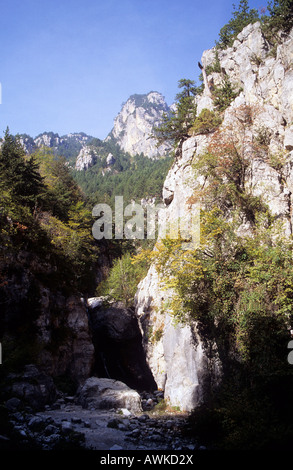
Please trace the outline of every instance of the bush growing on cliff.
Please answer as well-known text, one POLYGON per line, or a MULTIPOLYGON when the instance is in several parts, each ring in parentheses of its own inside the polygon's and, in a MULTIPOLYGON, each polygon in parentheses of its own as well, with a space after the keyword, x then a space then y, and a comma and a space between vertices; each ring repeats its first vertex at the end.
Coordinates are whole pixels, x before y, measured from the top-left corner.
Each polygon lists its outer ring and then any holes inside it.
POLYGON ((216 87, 213 91, 214 101, 215 106, 218 112, 219 111, 220 112, 225 111, 232 102, 239 94, 241 92, 241 88, 238 88, 232 85, 228 77, 225 75, 221 85, 216 87))
POLYGON ((238 7, 233 4, 233 10, 232 17, 227 24, 222 27, 219 34, 219 39, 216 43, 217 48, 222 49, 229 47, 231 47, 236 37, 247 25, 255 23, 257 21, 261 21, 264 33, 273 44, 276 40, 276 34, 279 32, 289 33, 293 26, 293 0, 277 0, 269 1, 267 7, 262 8, 261 13, 268 13, 259 16, 257 9, 250 9, 247 0, 240 0, 238 7))
POLYGON ((194 197, 202 200, 200 244, 196 247, 190 247, 180 237, 176 240, 167 237, 156 244, 154 254, 146 253, 156 265, 161 281, 162 288, 172 289, 172 299, 168 309, 173 312, 175 322, 196 323, 207 345, 213 348, 215 343, 224 368, 224 377, 222 391, 209 406, 193 413, 193 424, 201 437, 205 426, 207 443, 212 443, 216 447, 229 449, 246 448, 267 448, 271 445, 282 446, 282 437, 286 447, 293 434, 289 416, 291 409, 290 396, 285 387, 292 391, 293 375, 287 360, 289 332, 293 319, 293 270, 292 263, 293 241, 284 236, 282 223, 271 214, 262 198, 254 195, 246 184, 253 159, 264 155, 263 144, 251 138, 252 127, 258 112, 258 107, 244 106, 234 110, 232 125, 223 126, 211 136, 205 152, 196 157, 195 174, 206 184, 198 187, 194 197), (238 395, 235 401, 235 389, 238 395), (217 427, 211 431, 210 426, 217 427), (283 426, 283 412, 285 417, 283 426))
POLYGON ((212 132, 221 124, 222 120, 220 116, 214 112, 207 109, 203 109, 195 120, 193 125, 190 131, 194 134, 205 134, 211 132, 212 132))

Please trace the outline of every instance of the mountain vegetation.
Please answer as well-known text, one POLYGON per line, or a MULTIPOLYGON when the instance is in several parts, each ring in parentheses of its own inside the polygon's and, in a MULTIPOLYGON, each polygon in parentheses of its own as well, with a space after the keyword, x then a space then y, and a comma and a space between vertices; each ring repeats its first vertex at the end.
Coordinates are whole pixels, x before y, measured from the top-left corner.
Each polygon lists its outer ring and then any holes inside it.
POLYGON ((195 85, 195 81, 188 79, 180 79, 177 86, 182 90, 175 96, 175 108, 169 113, 164 113, 162 121, 158 126, 154 126, 153 131, 153 135, 157 140, 159 145, 166 141, 170 141, 176 144, 181 140, 189 136, 189 131, 192 126, 195 119, 197 110, 194 98, 199 91, 195 85))
MULTIPOLYGON (((160 128, 156 130, 158 138, 174 139, 177 149, 188 135, 211 133, 206 150, 194 158, 194 179, 205 183, 197 188, 189 202, 201 201, 201 236, 199 245, 191 249, 186 248, 184 238, 172 239, 167 237, 156 244, 154 251, 144 250, 135 258, 137 262, 148 260, 155 265, 161 280, 162 288, 172 292, 170 306, 175 322, 197 324, 213 354, 213 347, 216 343, 224 368, 222 386, 212 391, 210 401, 194 410, 190 419, 190 424, 196 437, 217 449, 233 450, 266 449, 288 449, 293 438, 292 411, 293 374, 287 363, 289 330, 293 321, 293 302, 292 237, 285 236, 282 224, 272 213, 263 198, 253 194, 246 183, 253 159, 264 159, 274 168, 281 172, 286 158, 268 151, 269 134, 262 132, 256 133, 253 124, 257 111, 248 105, 237 109, 238 117, 230 127, 221 125, 224 112, 239 93, 230 84, 228 76, 222 86, 213 92, 214 111, 204 110, 196 117, 188 109, 184 115, 185 128, 180 125, 179 113, 167 118, 160 128), (242 229, 249 226, 248 232, 242 229)), ((231 46, 238 33, 251 22, 260 21, 265 35, 273 48, 281 34, 287 34, 292 27, 293 1, 274 1, 269 3, 267 13, 260 18, 256 10, 250 10, 247 1, 241 0, 230 21, 221 30, 217 50, 231 46)))
POLYGON ((18 330, 20 326, 28 322, 38 303, 38 283, 42 283, 49 289, 66 293, 91 292, 94 286, 95 274, 94 268, 96 263, 98 250, 91 236, 91 214, 85 197, 72 177, 64 160, 53 156, 52 152, 40 150, 32 156, 27 156, 18 138, 13 137, 7 129, 0 153, 1 184, 0 199, 0 242, 1 246, 0 269, 0 297, 1 307, 0 330, 2 336, 12 317, 12 329, 18 330), (15 278, 25 277, 28 271, 35 280, 35 291, 31 299, 26 301, 32 304, 19 306, 22 313, 19 326, 15 320, 14 289, 15 278))
POLYGON ((232 46, 233 42, 238 34, 242 31, 244 27, 257 21, 261 21, 264 33, 273 43, 278 39, 277 35, 281 30, 284 34, 289 33, 293 25, 293 17, 292 12, 293 8, 293 4, 292 0, 275 0, 272 2, 268 2, 267 8, 262 8, 260 13, 255 9, 250 9, 248 0, 240 0, 238 7, 233 4, 233 10, 232 17, 227 24, 222 27, 219 34, 219 39, 216 43, 217 47, 221 49, 232 46))
POLYGON ((106 158, 98 160, 96 164, 86 171, 82 172, 78 171, 73 172, 74 178, 93 204, 104 202, 113 205, 115 196, 119 195, 124 197, 126 204, 133 200, 139 201, 143 198, 151 198, 156 197, 160 199, 163 183, 171 164, 171 157, 166 157, 152 161, 143 155, 137 155, 133 157, 122 152, 117 148, 111 147, 111 153, 114 155, 115 163, 109 167, 106 162, 106 158))
POLYGON ((33 138, 27 134, 19 134, 18 136, 27 154, 32 154, 40 148, 45 146, 51 149, 55 156, 64 157, 70 164, 74 164, 75 160, 83 146, 91 141, 94 138, 82 132, 59 136, 59 134, 52 132, 45 132, 33 138))
MULTIPOLYGON (((90 140, 90 144, 98 156, 95 164, 86 171, 78 171, 73 168, 74 159, 81 147, 77 141, 64 142, 59 149, 40 148, 28 155, 24 150, 19 137, 12 136, 7 129, 0 150, 0 306, 0 340, 9 332, 23 345, 27 336, 35 334, 32 325, 39 311, 40 287, 69 295, 73 293, 85 296, 97 293, 122 302, 128 307, 132 305, 138 283, 145 274, 151 262, 155 265, 165 287, 174 293, 169 305, 176 323, 197 323, 213 355, 213 344, 217 346, 224 370, 223 382, 217 390, 211 390, 210 401, 192 413, 190 424, 195 437, 218 449, 290 448, 293 436, 292 415, 293 374, 286 366, 288 331, 293 321, 293 294, 292 237, 285 237, 280 221, 274 217, 263 197, 254 195, 245 184, 252 158, 262 158, 279 172, 282 181, 283 155, 264 152, 270 136, 266 132, 253 133, 254 111, 249 105, 239 109, 238 122, 231 128, 222 125, 224 112, 239 93, 225 76, 222 86, 213 89, 214 110, 203 109, 197 116, 196 96, 203 91, 190 79, 181 79, 174 109, 153 131, 159 144, 167 140, 174 144, 174 152, 191 135, 210 134, 208 146, 193 161, 194 180, 206 181, 204 185, 195 191, 189 202, 202 201, 200 246, 186 250, 183 239, 174 240, 167 237, 156 244, 155 251, 151 243, 124 240, 111 242, 105 248, 111 252, 113 262, 107 278, 96 288, 96 268, 100 247, 92 236, 92 207, 98 203, 106 203, 113 207, 115 195, 123 196, 126 204, 146 198, 160 198, 164 180, 172 162, 170 156, 151 160, 142 155, 132 156, 124 152, 112 141, 90 140), (16 285, 20 290, 26 282, 30 284, 26 301, 20 305, 16 301, 16 285), (248 156, 245 147, 248 135, 253 136, 248 156), (110 165, 106 160, 110 152, 114 158, 110 165), (243 226, 250 228, 243 234, 243 226)), ((238 33, 250 23, 260 21, 265 35, 274 44, 280 33, 287 34, 293 25, 293 0, 273 0, 261 17, 255 9, 250 9, 246 0, 240 0, 239 6, 234 8, 231 20, 221 29, 217 49, 230 47, 238 33)), ((21 361, 32 359, 37 351, 30 351, 21 361)), ((139 95, 133 95, 134 99, 144 106, 139 95)), ((214 70, 220 71, 216 61, 214 70)), ((28 136, 21 136, 31 143, 28 136)))

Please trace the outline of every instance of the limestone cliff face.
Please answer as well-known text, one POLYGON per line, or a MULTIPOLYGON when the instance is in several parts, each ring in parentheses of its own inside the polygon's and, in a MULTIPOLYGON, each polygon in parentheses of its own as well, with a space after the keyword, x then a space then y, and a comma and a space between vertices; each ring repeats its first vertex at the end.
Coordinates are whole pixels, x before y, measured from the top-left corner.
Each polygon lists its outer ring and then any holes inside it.
POLYGON ((120 146, 122 150, 133 155, 143 153, 150 158, 154 158, 165 155, 170 148, 168 145, 162 145, 157 149, 155 139, 150 137, 154 125, 158 125, 162 118, 163 113, 169 113, 169 108, 161 94, 157 92, 151 92, 146 95, 132 95, 123 106, 120 112, 115 119, 113 128, 106 140, 113 139, 120 146))
MULTIPOLYGON (((280 175, 280 169, 273 165, 262 155, 256 156, 251 154, 249 171, 247 171, 245 184, 253 195, 262 195, 274 215, 283 222, 284 233, 288 235, 292 234, 293 150, 293 35, 282 38, 275 53, 262 35, 260 24, 248 25, 240 34, 231 48, 219 52, 221 73, 213 73, 207 76, 211 89, 205 89, 204 93, 197 98, 198 114, 203 108, 213 109, 212 87, 220 84, 225 74, 241 92, 225 111, 222 127, 229 126, 237 134, 242 119, 241 110, 247 106, 253 111, 252 121, 245 132, 244 151, 250 156, 251 144, 257 136, 266 135, 266 154, 283 155, 285 162, 280 175)), ((165 291, 161 287, 155 267, 151 266, 146 278, 140 283, 136 297, 136 309, 144 336, 147 358, 158 387, 165 391, 165 398, 174 406, 179 406, 183 410, 190 410, 206 398, 207 385, 214 385, 221 377, 221 364, 215 345, 208 345, 213 349, 208 351, 196 324, 188 325, 174 325, 168 306, 172 291, 165 291)), ((192 164, 197 155, 203 152, 211 138, 212 134, 190 136, 177 151, 174 163, 168 174, 164 185, 163 196, 168 216, 174 220, 180 211, 180 216, 188 215, 191 209, 190 198, 195 188, 199 188, 205 183, 195 176, 192 164)), ((201 62, 206 67, 214 63, 216 55, 215 49, 204 51, 201 62)), ((242 231, 249 230, 249 227, 242 226, 242 231)))

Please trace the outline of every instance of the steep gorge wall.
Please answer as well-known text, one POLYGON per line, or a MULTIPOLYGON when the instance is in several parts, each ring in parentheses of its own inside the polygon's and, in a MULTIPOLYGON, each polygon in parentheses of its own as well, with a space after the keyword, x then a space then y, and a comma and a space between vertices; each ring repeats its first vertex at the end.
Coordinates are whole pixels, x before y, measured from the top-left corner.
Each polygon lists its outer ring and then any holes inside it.
POLYGON ((78 293, 70 293, 62 284, 62 279, 55 280, 56 267, 47 260, 42 260, 36 255, 30 252, 21 250, 7 262, 7 275, 1 298, 1 319, 0 332, 3 345, 3 351, 4 359, 2 372, 6 371, 8 373, 21 369, 23 365, 34 364, 44 373, 51 377, 77 385, 90 376, 94 363, 94 348, 92 340, 92 334, 89 327, 87 308, 78 293))
MULTIPOLYGON (((214 72, 207 77, 211 87, 219 85, 225 75, 241 92, 225 111, 222 125, 237 133, 237 127, 241 121, 241 108, 248 106, 254 110, 253 123, 245 133, 244 149, 249 158, 251 147, 251 143, 257 133, 264 132, 270 136, 266 154, 282 155, 286 158, 281 174, 279 169, 271 165, 267 158, 250 156, 250 168, 246 175, 245 185, 254 196, 262 195, 272 214, 282 222, 284 233, 288 235, 292 234, 293 149, 293 36, 282 37, 275 51, 262 34, 259 22, 246 27, 238 36, 232 47, 218 53, 222 73, 214 72)), ((165 391, 165 397, 172 406, 178 406, 183 410, 190 410, 206 398, 209 389, 218 383, 221 376, 222 364, 215 344, 206 340, 199 330, 197 324, 174 324, 169 307, 172 291, 167 291, 162 288, 156 268, 152 265, 145 279, 140 283, 136 297, 136 312, 142 328, 147 359, 158 387, 165 391)), ((187 216, 191 209, 190 199, 196 189, 202 188, 204 181, 196 177, 192 165, 195 160, 205 149, 211 138, 211 134, 193 135, 183 143, 182 149, 178 149, 173 165, 168 174, 164 185, 163 196, 168 216, 173 221, 178 215, 187 216)), ((215 106, 210 91, 205 89, 203 94, 197 98, 198 114, 205 108, 212 110, 215 106)), ((206 67, 214 63, 216 55, 215 48, 203 52, 202 63, 206 67)), ((250 228, 244 225, 242 229, 244 234, 250 228)))

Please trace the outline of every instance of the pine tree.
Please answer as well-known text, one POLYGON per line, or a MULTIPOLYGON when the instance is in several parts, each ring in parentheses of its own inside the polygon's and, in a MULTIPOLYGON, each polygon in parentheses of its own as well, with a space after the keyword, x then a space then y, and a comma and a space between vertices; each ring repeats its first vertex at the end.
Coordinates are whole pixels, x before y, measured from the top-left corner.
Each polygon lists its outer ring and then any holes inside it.
POLYGON ((270 14, 270 18, 268 22, 270 28, 275 31, 283 31, 288 34, 293 26, 293 0, 274 0, 273 5, 271 1, 268 4, 268 10, 270 14))
POLYGON ((153 129, 154 136, 157 140, 159 145, 166 141, 170 141, 176 144, 181 140, 189 137, 189 131, 193 124, 196 117, 196 104, 194 98, 197 93, 197 88, 194 81, 187 79, 180 79, 177 86, 183 90, 177 94, 175 99, 176 103, 176 109, 169 114, 164 114, 163 119, 161 124, 153 129))
POLYGON ((29 207, 33 209, 41 197, 41 194, 44 189, 43 179, 40 174, 38 165, 33 157, 26 158, 25 152, 18 138, 10 135, 8 128, 5 133, 5 137, 0 154, 0 173, 1 177, 0 182, 0 187, 2 191, 7 190, 11 192, 16 202, 29 207))
POLYGON ((223 49, 231 46, 236 36, 242 31, 244 27, 259 20, 259 16, 256 9, 250 9, 247 0, 240 0, 239 5, 237 11, 235 5, 233 5, 233 17, 226 25, 221 28, 219 35, 219 41, 217 44, 218 47, 223 49))

